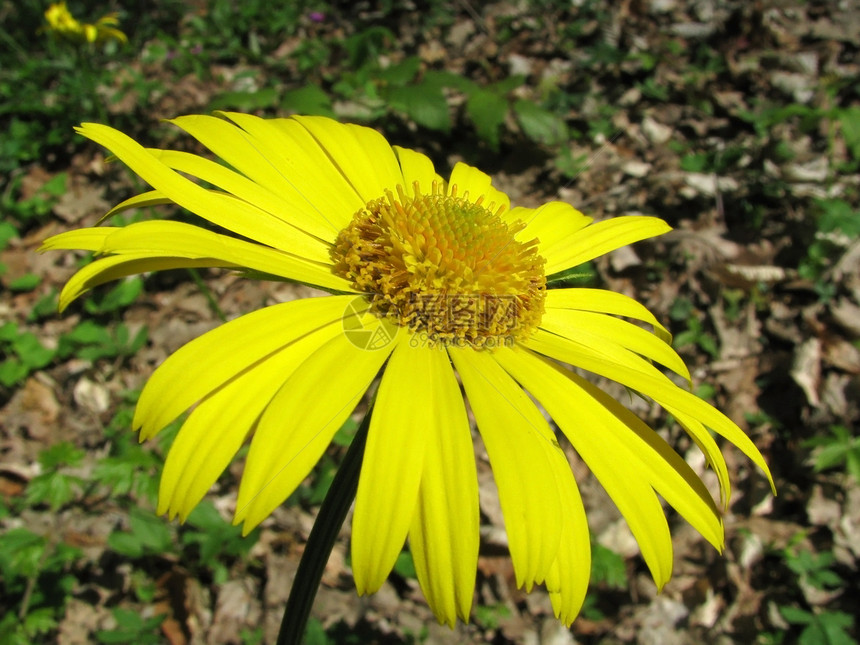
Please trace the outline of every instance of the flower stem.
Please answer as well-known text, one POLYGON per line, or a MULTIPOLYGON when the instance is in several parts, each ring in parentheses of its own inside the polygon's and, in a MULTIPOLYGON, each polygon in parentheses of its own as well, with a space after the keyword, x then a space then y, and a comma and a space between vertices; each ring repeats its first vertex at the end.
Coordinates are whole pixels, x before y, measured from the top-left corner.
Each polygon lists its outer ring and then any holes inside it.
POLYGON ((276 645, 301 645, 309 616, 325 567, 339 532, 356 494, 357 488, 373 405, 372 401, 367 412, 342 462, 322 503, 297 570, 283 616, 276 645))

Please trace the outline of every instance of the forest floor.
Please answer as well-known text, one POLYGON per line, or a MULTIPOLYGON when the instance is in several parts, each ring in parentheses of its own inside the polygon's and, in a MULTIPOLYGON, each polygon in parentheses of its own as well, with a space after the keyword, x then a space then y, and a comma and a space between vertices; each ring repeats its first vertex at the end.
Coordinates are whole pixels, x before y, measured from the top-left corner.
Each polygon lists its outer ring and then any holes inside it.
MULTIPOLYGON (((274 643, 293 575, 326 488, 346 448, 337 442, 298 492, 246 539, 229 522, 243 461, 236 460, 183 527, 154 515, 158 476, 174 429, 140 447, 129 426, 136 396, 157 364, 187 341, 249 310, 311 294, 306 286, 250 281, 227 271, 171 272, 109 284, 57 315, 57 293, 81 262, 79 253, 35 253, 43 239, 61 231, 95 224, 110 207, 144 188, 139 179, 67 128, 83 120, 105 120, 150 146, 202 151, 158 119, 228 108, 270 116, 309 111, 377 127, 392 143, 424 151, 443 175, 459 160, 482 168, 517 206, 562 200, 598 219, 637 212, 666 218, 674 232, 618 251, 593 264, 591 283, 636 297, 667 326, 693 374, 695 389, 747 431, 770 465, 779 493, 773 498, 764 475, 730 445, 724 450, 734 486, 722 555, 671 511, 675 576, 658 594, 626 524, 580 460, 570 451, 595 541, 592 584, 584 611, 568 631, 554 619, 546 592, 516 589, 486 454, 477 454, 484 522, 473 620, 452 630, 436 623, 420 592, 407 554, 378 594, 359 598, 350 573, 348 521, 331 556, 314 607, 307 643, 685 644, 855 644, 860 636, 860 482, 860 8, 855 1, 773 3, 736 0, 624 0, 620 2, 357 2, 349 9, 303 3, 289 19, 268 13, 265 2, 197 1, 190 10, 168 1, 138 17, 128 6, 118 14, 130 44, 82 54, 50 43, 14 65, 43 72, 52 83, 30 96, 27 83, 37 72, 0 72, 10 105, 0 110, 0 125, 10 133, 2 147, 0 269, 0 617, 0 645, 18 643, 274 643)), ((674 444, 712 490, 719 490, 699 451, 656 406, 606 385, 674 444)), ((13 40, 35 31, 42 16, 8 4, 0 12, 13 40)))

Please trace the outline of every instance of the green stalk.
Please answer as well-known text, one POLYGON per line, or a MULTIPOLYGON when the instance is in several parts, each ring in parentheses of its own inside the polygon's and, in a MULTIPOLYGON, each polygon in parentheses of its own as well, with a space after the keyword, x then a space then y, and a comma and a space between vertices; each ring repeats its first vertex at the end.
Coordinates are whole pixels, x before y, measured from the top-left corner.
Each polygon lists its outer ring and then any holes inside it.
POLYGON ((339 532, 356 494, 373 405, 372 402, 334 478, 318 514, 296 573, 283 616, 276 645, 301 645, 313 603, 327 562, 339 532))

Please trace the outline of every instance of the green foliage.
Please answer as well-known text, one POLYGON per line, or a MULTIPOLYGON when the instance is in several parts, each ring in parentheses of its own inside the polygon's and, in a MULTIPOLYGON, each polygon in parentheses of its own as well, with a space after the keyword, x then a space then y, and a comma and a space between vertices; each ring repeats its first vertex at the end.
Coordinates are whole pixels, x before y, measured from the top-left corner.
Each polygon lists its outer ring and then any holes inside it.
POLYGON ((860 483, 860 436, 854 436, 850 430, 844 426, 836 425, 830 428, 831 435, 827 436, 815 437, 804 442, 804 447, 816 449, 813 455, 814 470, 818 472, 842 466, 848 472, 855 482, 860 483))
POLYGON ((305 645, 336 645, 335 641, 329 638, 322 624, 318 619, 311 617, 308 621, 305 631, 304 640, 305 645))
POLYGON ((228 568, 223 560, 227 560, 246 557, 256 542, 259 535, 259 530, 254 530, 248 536, 242 537, 242 527, 232 525, 223 519, 211 502, 204 500, 191 512, 183 529, 181 539, 186 554, 190 555, 190 547, 197 549, 196 558, 189 558, 212 571, 215 582, 221 584, 228 580, 228 568))
POLYGON ((854 159, 860 162, 860 107, 856 106, 852 106, 838 111, 838 118, 844 140, 854 159))
POLYGON ((110 630, 98 630, 95 635, 97 642, 105 644, 144 645, 158 645, 163 642, 163 637, 158 629, 166 615, 161 615, 145 618, 139 612, 122 608, 114 608, 111 613, 119 626, 110 630))
POLYGON ((85 301, 84 307, 88 314, 98 315, 120 311, 134 302, 143 290, 143 280, 138 276, 133 276, 118 282, 108 290, 98 292, 85 301))
POLYGON ((24 176, 18 175, 0 196, 0 207, 5 215, 9 215, 20 223, 25 224, 32 220, 43 219, 51 213, 53 207, 67 188, 67 172, 61 172, 48 179, 33 195, 25 199, 20 197, 20 191, 24 176))
POLYGON ((622 556, 596 542, 592 541, 591 582, 596 585, 604 585, 610 589, 622 590, 627 588, 629 583, 625 561, 622 556))
POLYGON ((0 354, 7 356, 0 363, 0 384, 10 387, 23 381, 31 372, 48 366, 53 360, 58 350, 45 347, 33 332, 19 331, 17 324, 13 322, 8 322, 0 326, 0 354))
POLYGON ((110 534, 108 541, 108 545, 113 551, 131 558, 139 558, 145 555, 155 555, 173 551, 174 539, 173 532, 165 521, 149 511, 139 507, 131 507, 129 511, 129 531, 116 531, 110 534))
POLYGON ((398 556, 393 569, 396 574, 404 578, 415 579, 417 576, 411 551, 404 549, 398 556))
POLYGON ((129 328, 123 322, 112 328, 105 327, 91 320, 83 320, 72 331, 60 337, 59 352, 64 356, 74 354, 86 360, 95 361, 104 358, 126 357, 134 355, 146 342, 148 334, 148 329, 142 326, 132 338, 129 328))
POLYGON ((780 613, 785 620, 794 625, 802 626, 803 628, 797 640, 798 645, 856 645, 856 641, 845 631, 852 629, 854 624, 854 618, 847 613, 835 611, 824 611, 813 613, 794 607, 780 607, 780 613))
POLYGON ((719 355, 719 348, 715 339, 705 328, 699 317, 693 304, 689 299, 680 298, 675 301, 670 309, 669 314, 671 319, 686 325, 686 329, 673 337, 673 345, 677 350, 691 345, 703 350, 716 359, 719 355))
POLYGON ((476 622, 488 630, 498 629, 501 619, 507 618, 511 616, 511 610, 505 605, 500 603, 495 605, 478 605, 474 607, 474 617, 476 622))
POLYGON ((812 281, 822 299, 828 300, 835 295, 833 282, 827 278, 827 271, 840 256, 849 243, 860 235, 860 212, 847 202, 840 199, 824 199, 816 201, 814 211, 816 228, 813 239, 809 244, 806 255, 798 264, 798 273, 801 277, 812 281))
POLYGON ((806 549, 797 549, 791 546, 783 550, 783 556, 787 567, 796 574, 801 582, 819 589, 839 587, 842 583, 842 579, 834 572, 829 569, 835 562, 835 557, 829 552, 815 553, 806 549))
POLYGON ((26 493, 26 503, 31 506, 47 503, 54 512, 74 499, 84 487, 85 482, 82 478, 63 472, 62 467, 74 467, 80 464, 84 456, 84 452, 78 449, 71 442, 60 442, 41 452, 38 460, 44 471, 29 481, 26 493))
POLYGON ((0 569, 3 595, 16 600, 16 612, 9 611, 0 621, 0 644, 16 645, 43 642, 42 636, 55 628, 63 607, 65 597, 72 591, 77 583, 75 576, 69 572, 70 567, 82 556, 79 550, 63 543, 55 544, 46 537, 24 528, 11 528, 0 535, 0 569))

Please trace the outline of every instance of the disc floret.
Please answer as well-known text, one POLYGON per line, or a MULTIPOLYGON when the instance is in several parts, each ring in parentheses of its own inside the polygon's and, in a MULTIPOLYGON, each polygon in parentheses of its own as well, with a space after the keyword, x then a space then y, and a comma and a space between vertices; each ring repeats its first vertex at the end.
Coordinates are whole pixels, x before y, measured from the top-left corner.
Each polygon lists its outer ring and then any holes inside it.
POLYGON ((537 326, 543 313, 546 288, 543 259, 537 252, 538 240, 518 241, 514 236, 526 226, 522 222, 508 223, 502 219, 503 207, 484 203, 483 197, 471 201, 468 193, 458 197, 455 185, 448 194, 434 182, 431 193, 421 193, 417 181, 410 196, 401 188, 368 203, 339 234, 332 249, 334 272, 351 281, 354 287, 369 296, 373 312, 426 337, 427 342, 487 348, 513 344, 517 339, 524 338, 537 326))

